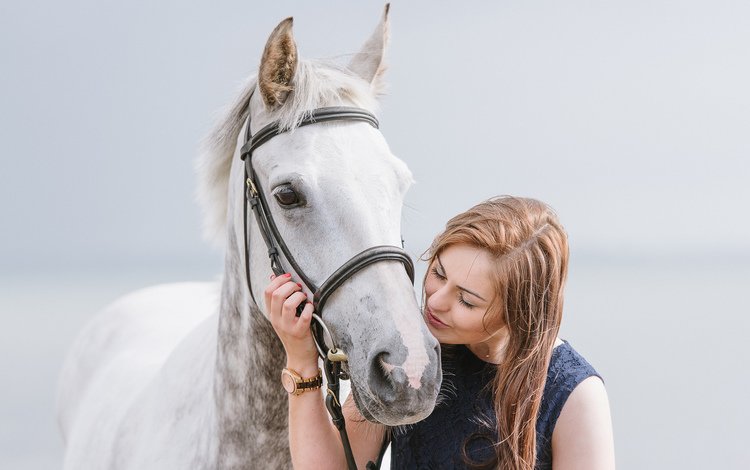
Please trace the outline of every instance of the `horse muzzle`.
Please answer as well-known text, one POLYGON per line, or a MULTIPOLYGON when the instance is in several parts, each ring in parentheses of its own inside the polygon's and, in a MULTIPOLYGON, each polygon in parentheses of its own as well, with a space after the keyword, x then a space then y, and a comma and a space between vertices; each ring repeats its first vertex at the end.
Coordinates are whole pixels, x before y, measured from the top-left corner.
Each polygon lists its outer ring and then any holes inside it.
POLYGON ((407 356, 403 362, 395 359, 403 354, 395 354, 385 350, 377 350, 367 358, 366 377, 360 380, 353 376, 352 387, 356 404, 364 417, 369 420, 391 426, 411 424, 421 420, 430 415, 434 408, 440 388, 442 377, 439 346, 437 341, 429 341, 426 347, 426 355, 414 358, 407 356))

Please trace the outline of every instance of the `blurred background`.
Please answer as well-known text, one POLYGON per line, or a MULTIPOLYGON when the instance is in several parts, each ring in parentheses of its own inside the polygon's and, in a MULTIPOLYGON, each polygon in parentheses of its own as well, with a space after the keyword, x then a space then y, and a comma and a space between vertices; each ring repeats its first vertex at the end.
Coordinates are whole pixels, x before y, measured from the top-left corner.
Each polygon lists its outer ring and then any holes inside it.
MULTIPOLYGON (((382 130, 395 154, 409 164, 417 182, 407 195, 402 221, 407 250, 417 258, 449 217, 488 197, 502 193, 540 198, 555 207, 569 233, 572 257, 562 334, 604 375, 610 397, 619 469, 747 468, 748 377, 746 373, 750 260, 750 222, 746 216, 750 195, 750 47, 750 3, 729 0, 529 1, 462 2, 393 0, 391 12, 390 87, 381 112, 382 130)), ((0 4, 0 223, 0 378, 0 469, 59 469, 64 451, 53 412, 56 384, 64 356, 79 329, 102 307, 130 290, 162 282, 219 279, 223 254, 202 240, 193 164, 201 138, 209 131, 219 109, 232 99, 240 83, 256 69, 268 34, 283 17, 295 16, 294 32, 302 58, 348 58, 371 33, 381 14, 383 2, 116 1, 72 0, 61 2, 28 0, 0 4)))

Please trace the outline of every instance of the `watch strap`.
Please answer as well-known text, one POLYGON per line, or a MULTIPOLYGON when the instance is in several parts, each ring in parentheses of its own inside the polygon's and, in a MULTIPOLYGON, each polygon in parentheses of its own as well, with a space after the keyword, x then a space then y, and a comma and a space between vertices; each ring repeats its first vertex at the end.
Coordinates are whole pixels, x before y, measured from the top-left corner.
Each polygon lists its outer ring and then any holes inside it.
POLYGON ((317 376, 306 378, 302 378, 298 372, 290 368, 286 368, 281 372, 285 372, 295 381, 295 390, 289 393, 296 396, 310 390, 315 390, 322 387, 322 372, 319 368, 317 376))

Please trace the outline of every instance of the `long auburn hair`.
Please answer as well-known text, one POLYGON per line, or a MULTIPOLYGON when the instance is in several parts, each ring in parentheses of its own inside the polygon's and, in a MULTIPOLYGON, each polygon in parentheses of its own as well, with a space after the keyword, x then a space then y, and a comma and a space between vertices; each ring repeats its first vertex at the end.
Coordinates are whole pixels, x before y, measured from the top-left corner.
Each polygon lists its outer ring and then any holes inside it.
POLYGON ((484 325, 488 318, 500 318, 509 335, 502 362, 498 365, 493 385, 494 403, 499 441, 495 444, 497 460, 482 463, 470 462, 464 448, 463 455, 467 465, 477 468, 498 468, 502 470, 534 470, 536 458, 536 421, 540 407, 550 359, 561 323, 563 303, 563 289, 566 279, 569 253, 566 233, 553 210, 542 202, 535 199, 503 196, 485 201, 449 220, 444 231, 435 238, 425 257, 432 264, 441 252, 451 245, 468 245, 486 250, 495 260, 495 277, 496 295, 485 315, 484 325))

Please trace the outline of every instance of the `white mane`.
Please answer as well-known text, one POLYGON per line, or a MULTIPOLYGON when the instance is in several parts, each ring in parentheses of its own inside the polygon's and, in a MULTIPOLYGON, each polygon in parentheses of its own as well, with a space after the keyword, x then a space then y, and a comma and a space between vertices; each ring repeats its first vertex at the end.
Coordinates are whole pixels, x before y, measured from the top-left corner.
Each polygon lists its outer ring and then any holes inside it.
MULTIPOLYGON (((218 123, 204 141, 196 166, 198 177, 198 200, 203 212, 203 229, 205 238, 221 246, 226 236, 230 169, 237 145, 237 140, 249 113, 249 102, 257 83, 255 76, 251 76, 243 86, 235 101, 227 107, 218 123)), ((285 129, 293 129, 312 110, 321 106, 340 105, 351 105, 377 112, 378 106, 376 94, 372 86, 344 67, 334 63, 318 61, 299 61, 295 75, 292 91, 283 106, 276 110, 269 110, 285 129)))

